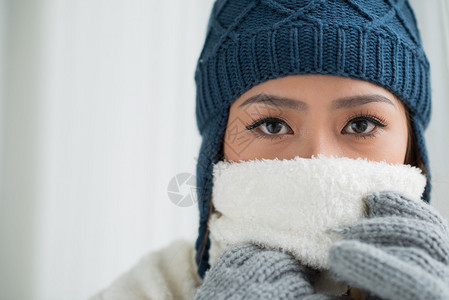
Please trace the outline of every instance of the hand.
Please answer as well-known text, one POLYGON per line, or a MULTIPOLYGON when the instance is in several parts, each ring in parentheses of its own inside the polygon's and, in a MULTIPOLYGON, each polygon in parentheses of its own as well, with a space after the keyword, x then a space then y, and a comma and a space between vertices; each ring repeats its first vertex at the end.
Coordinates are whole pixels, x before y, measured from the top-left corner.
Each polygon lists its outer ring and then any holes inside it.
POLYGON ((244 244, 235 246, 227 250, 219 257, 211 268, 206 273, 203 283, 198 290, 194 298, 195 300, 206 299, 255 299, 259 300, 266 299, 297 299, 318 300, 341 299, 344 298, 324 295, 322 294, 315 294, 312 284, 319 274, 319 271, 304 266, 291 255, 277 250, 264 248, 251 244, 244 244))
POLYGON ((331 248, 329 253, 330 271, 335 279, 344 281, 351 285, 362 289, 369 299, 449 299, 449 234, 448 225, 440 215, 427 203, 414 201, 400 194, 392 192, 379 192, 367 197, 366 201, 369 210, 367 219, 362 220, 353 225, 328 231, 343 234, 343 240, 336 242, 331 248))

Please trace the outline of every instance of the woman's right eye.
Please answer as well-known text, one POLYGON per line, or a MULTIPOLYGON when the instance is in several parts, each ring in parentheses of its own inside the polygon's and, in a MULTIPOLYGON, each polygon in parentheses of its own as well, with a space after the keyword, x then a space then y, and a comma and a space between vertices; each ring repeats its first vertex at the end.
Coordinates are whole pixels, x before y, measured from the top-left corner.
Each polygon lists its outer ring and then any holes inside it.
POLYGON ((263 118, 258 120, 254 120, 252 124, 246 126, 246 130, 253 130, 257 134, 264 138, 272 138, 279 137, 285 134, 293 134, 293 130, 291 128, 284 120, 277 118, 269 117, 271 118, 263 118), (258 129, 263 132, 261 133, 254 130, 258 129))

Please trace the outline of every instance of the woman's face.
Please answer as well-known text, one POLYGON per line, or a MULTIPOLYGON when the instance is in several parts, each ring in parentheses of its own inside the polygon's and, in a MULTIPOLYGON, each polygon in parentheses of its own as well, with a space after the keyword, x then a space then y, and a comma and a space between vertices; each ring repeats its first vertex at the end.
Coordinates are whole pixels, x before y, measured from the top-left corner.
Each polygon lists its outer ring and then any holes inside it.
POLYGON ((257 159, 291 159, 297 156, 308 158, 319 155, 355 158, 364 158, 374 161, 385 161, 389 163, 404 163, 407 147, 407 122, 404 105, 390 92, 379 86, 365 81, 328 75, 294 75, 270 80, 253 87, 235 100, 231 106, 224 141, 224 159, 233 161, 257 159))

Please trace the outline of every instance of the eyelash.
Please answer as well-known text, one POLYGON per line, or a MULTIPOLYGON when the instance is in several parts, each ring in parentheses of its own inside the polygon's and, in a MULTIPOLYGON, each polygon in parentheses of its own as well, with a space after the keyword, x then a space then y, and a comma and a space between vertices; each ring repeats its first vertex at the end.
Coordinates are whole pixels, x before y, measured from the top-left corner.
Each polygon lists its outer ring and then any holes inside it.
POLYGON ((260 133, 254 130, 255 129, 261 125, 268 122, 276 122, 281 123, 288 127, 291 131, 292 130, 290 126, 288 125, 286 121, 281 118, 275 117, 262 117, 257 119, 253 119, 250 123, 246 123, 245 126, 246 129, 252 131, 259 137, 263 138, 272 139, 276 139, 281 138, 284 136, 282 135, 276 135, 278 134, 269 135, 260 133))
MULTIPOLYGON (((260 133, 254 130, 262 124, 269 122, 276 122, 281 123, 288 127, 291 131, 292 130, 285 120, 281 118, 275 117, 262 117, 257 119, 253 119, 250 123, 246 123, 245 126, 246 129, 254 132, 257 136, 261 138, 274 139, 282 138, 284 136, 276 134, 270 135, 260 133)), ((362 120, 366 120, 374 124, 379 127, 383 128, 388 126, 387 121, 383 117, 379 116, 374 113, 366 112, 368 113, 358 113, 351 116, 347 119, 343 128, 341 132, 347 127, 349 123, 362 120)), ((357 134, 345 133, 353 135, 357 139, 364 139, 374 137, 379 133, 377 129, 375 132, 369 133, 364 135, 362 134, 357 134)))
MULTIPOLYGON (((368 112, 364 113, 358 113, 353 115, 348 118, 347 119, 343 128, 341 131, 343 132, 343 130, 347 127, 350 122, 353 122, 362 120, 366 120, 376 125, 377 127, 384 128, 388 126, 387 121, 382 117, 374 113, 368 112)), ((378 133, 379 135, 379 130, 375 130, 374 132, 366 134, 355 134, 347 133, 345 134, 349 134, 353 135, 356 139, 363 139, 375 137, 378 133)))

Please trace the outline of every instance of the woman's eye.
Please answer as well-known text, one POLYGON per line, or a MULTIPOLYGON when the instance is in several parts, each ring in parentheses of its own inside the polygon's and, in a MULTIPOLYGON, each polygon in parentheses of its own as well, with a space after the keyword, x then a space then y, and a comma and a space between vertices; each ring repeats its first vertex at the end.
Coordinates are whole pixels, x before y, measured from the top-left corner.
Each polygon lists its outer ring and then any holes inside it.
POLYGON ((259 126, 262 131, 267 134, 285 134, 288 132, 288 128, 283 124, 280 122, 267 122, 263 123, 259 126))
POLYGON ((292 129, 283 120, 275 118, 266 118, 257 121, 250 125, 246 125, 246 129, 251 130, 258 128, 262 132, 269 137, 272 136, 280 136, 280 135, 292 133, 292 129))
POLYGON ((346 128, 348 133, 359 133, 357 134, 367 133, 371 132, 375 127, 375 124, 372 123, 366 120, 357 120, 359 121, 352 122, 348 124, 346 128))
POLYGON ((377 127, 383 127, 387 126, 383 124, 376 120, 369 117, 360 117, 350 120, 343 130, 343 133, 347 134, 351 134, 368 135, 374 132, 377 127))

